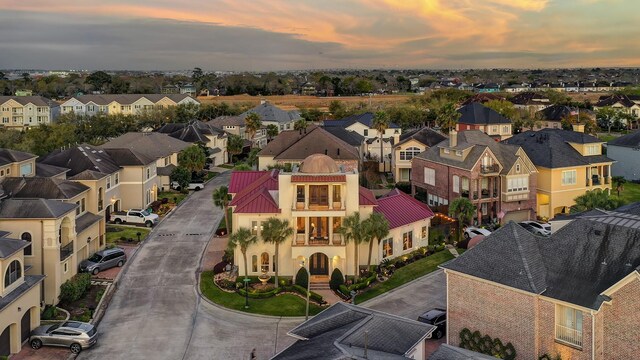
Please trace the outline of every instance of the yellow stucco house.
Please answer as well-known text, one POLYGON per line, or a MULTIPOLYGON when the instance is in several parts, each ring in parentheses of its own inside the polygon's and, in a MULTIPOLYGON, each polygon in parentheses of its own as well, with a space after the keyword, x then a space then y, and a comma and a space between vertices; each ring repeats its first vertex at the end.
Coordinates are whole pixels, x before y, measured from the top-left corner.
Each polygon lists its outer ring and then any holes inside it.
POLYGON ((611 166, 614 161, 602 154, 602 141, 595 137, 584 133, 584 127, 579 125, 574 127, 574 131, 555 129, 543 129, 537 132, 527 131, 516 135, 503 142, 521 146, 534 164, 538 170, 537 185, 537 213, 539 217, 552 218, 557 214, 569 212, 570 207, 575 204, 574 199, 588 191, 598 189, 610 191, 611 187, 611 166))
POLYGON ((446 139, 446 136, 436 131, 429 128, 424 128, 416 130, 410 131, 400 135, 399 142, 393 145, 392 165, 394 178, 396 182, 409 182, 411 178, 411 162, 414 157, 431 147, 436 145, 446 139))

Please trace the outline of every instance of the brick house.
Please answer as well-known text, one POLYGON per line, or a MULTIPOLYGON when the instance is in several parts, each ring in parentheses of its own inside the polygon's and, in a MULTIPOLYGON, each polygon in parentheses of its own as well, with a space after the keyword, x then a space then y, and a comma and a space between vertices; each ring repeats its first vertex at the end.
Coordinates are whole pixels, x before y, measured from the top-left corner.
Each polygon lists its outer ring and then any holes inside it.
POLYGON ((640 302, 640 216, 614 212, 603 215, 589 216, 576 219, 549 237, 536 236, 512 222, 494 232, 473 248, 454 260, 443 265, 447 280, 448 317, 447 343, 454 346, 460 343, 459 333, 465 328, 514 344, 518 359, 535 359, 544 354, 575 360, 637 359, 640 352, 640 314, 637 310, 640 302))
POLYGON ((480 130, 498 141, 506 139, 512 136, 512 121, 506 118, 494 110, 479 103, 475 102, 463 106, 458 110, 460 116, 456 125, 456 131, 460 132, 467 130, 480 130))
POLYGON ((426 193, 427 203, 433 207, 439 207, 438 211, 447 212, 448 203, 459 197, 465 197, 478 207, 475 219, 478 223, 494 221, 499 218, 503 224, 511 220, 518 221, 536 219, 536 194, 529 189, 536 189, 537 170, 525 152, 519 147, 495 142, 491 137, 480 131, 472 130, 461 132, 451 131, 449 139, 444 141, 413 158, 411 176, 412 193, 426 193))

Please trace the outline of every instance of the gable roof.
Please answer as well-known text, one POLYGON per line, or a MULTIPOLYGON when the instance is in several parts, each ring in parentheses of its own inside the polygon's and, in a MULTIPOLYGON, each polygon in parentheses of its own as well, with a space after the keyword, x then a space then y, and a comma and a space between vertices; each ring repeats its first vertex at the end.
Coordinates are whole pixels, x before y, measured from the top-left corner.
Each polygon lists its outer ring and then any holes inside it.
POLYGON ((435 330, 435 326, 374 310, 341 302, 337 302, 324 311, 294 328, 288 334, 302 340, 298 341, 272 358, 280 360, 289 359, 347 359, 364 358, 364 352, 365 346, 370 359, 405 359, 408 352, 435 330))
POLYGON ((366 139, 363 136, 354 131, 350 131, 340 127, 333 127, 323 127, 323 129, 348 144, 355 147, 360 147, 366 139))
POLYGON ((106 174, 111 174, 118 171, 120 168, 107 152, 103 149, 89 144, 83 144, 63 150, 56 150, 45 156, 41 161, 42 163, 70 169, 67 175, 72 176, 76 175, 86 170, 91 170, 106 174))
POLYGON ((611 145, 625 147, 636 148, 640 147, 640 131, 635 131, 628 134, 619 137, 612 140, 608 142, 608 145, 611 145))
POLYGON ((36 155, 25 152, 4 148, 0 148, 0 166, 8 165, 8 164, 25 161, 25 160, 32 159, 37 157, 36 155))
POLYGON ((62 200, 66 199, 70 199, 89 190, 89 187, 79 183, 71 181, 52 178, 30 177, 5 177, 0 180, 0 187, 3 188, 5 193, 11 193, 11 198, 38 198, 62 200))
POLYGON ((109 175, 109 174, 102 173, 97 171, 89 170, 85 170, 75 175, 68 178, 70 180, 99 180, 109 175))
POLYGON ((206 135, 209 135, 219 137, 223 137, 227 135, 223 131, 214 127, 213 125, 196 120, 188 123, 169 123, 164 125, 155 132, 166 134, 169 136, 179 140, 191 143, 199 142, 203 143, 207 143, 209 140, 206 135))
POLYGON ((56 200, 40 199, 22 199, 11 198, 0 201, 0 219, 54 219, 59 217, 74 210, 79 205, 61 202, 56 200))
POLYGON ((132 149, 120 148, 109 148, 104 149, 118 166, 142 166, 147 165, 152 163, 157 159, 152 158, 140 153, 136 150, 132 149))
MULTIPOLYGON (((369 128, 373 128, 375 114, 371 112, 366 112, 364 113, 351 115, 341 119, 335 120, 326 120, 322 123, 326 127, 331 127, 335 126, 339 127, 346 128, 356 123, 359 123, 369 128)), ((388 128, 390 129, 401 128, 396 123, 390 122, 388 128)))
POLYGON ((189 143, 167 135, 155 132, 128 132, 100 146, 105 149, 129 149, 143 155, 148 158, 156 160, 177 153, 192 145, 189 143))
MULTIPOLYGON (((280 212, 277 202, 271 195, 270 191, 277 191, 279 186, 278 181, 279 170, 272 170, 263 173, 261 176, 244 186, 233 198, 229 204, 231 206, 235 206, 234 212, 251 213, 276 213, 280 212)), ((240 175, 240 179, 245 178, 241 181, 235 180, 239 183, 245 183, 247 179, 251 178, 253 174, 249 173, 244 176, 240 175)))
POLYGON ((640 216, 615 212, 610 212, 605 215, 584 216, 576 219, 548 237, 535 236, 512 222, 494 232, 473 248, 451 262, 442 265, 443 268, 460 272, 522 290, 567 302, 580 306, 597 310, 607 298, 602 293, 631 273, 640 271, 640 216))
POLYGON ((89 94, 85 95, 74 96, 66 101, 73 99, 75 99, 81 103, 86 104, 91 102, 97 105, 108 105, 114 101, 122 105, 130 105, 143 98, 145 98, 154 103, 156 103, 164 98, 167 98, 177 103, 186 99, 186 98, 190 98, 197 102, 197 100, 186 94, 96 94, 98 95, 89 94))
POLYGON ((244 121, 244 120, 249 114, 253 113, 257 114, 262 122, 271 122, 286 123, 296 121, 301 119, 300 113, 296 110, 285 111, 268 102, 265 102, 237 116, 244 121))
POLYGON ((371 190, 361 186, 359 188, 359 205, 362 206, 367 206, 371 205, 374 206, 378 205, 378 203, 375 197, 375 196, 371 190))
POLYGON ((312 125, 303 130, 297 130, 283 131, 270 142, 259 152, 258 156, 274 156, 275 159, 288 160, 303 160, 309 156, 315 154, 325 154, 335 160, 359 160, 359 154, 353 146, 347 143, 320 127, 312 125))
POLYGON ((36 176, 41 177, 53 177, 64 174, 70 171, 70 169, 65 168, 47 164, 39 162, 36 162, 36 176))
POLYGON ((590 135, 584 133, 558 129, 547 129, 536 131, 527 131, 517 134, 510 138, 502 141, 502 143, 507 144, 517 145, 523 148, 533 163, 537 166, 549 168, 557 168, 586 165, 605 162, 614 162, 604 155, 583 156, 568 143, 576 143, 580 144, 593 143, 601 143, 602 141, 590 135))
POLYGON ((0 104, 2 104, 9 100, 13 100, 24 106, 30 103, 36 106, 41 106, 56 107, 60 105, 53 100, 40 96, 0 96, 0 104))
POLYGON ((431 147, 447 139, 445 135, 430 128, 424 127, 423 128, 410 131, 400 135, 400 141, 393 146, 398 146, 403 144, 411 140, 415 140, 428 147, 431 147))
POLYGON ((411 196, 395 188, 385 195, 377 199, 378 206, 374 207, 374 211, 382 214, 388 220, 390 229, 392 229, 434 217, 433 211, 425 204, 417 200, 411 196))
POLYGON ((631 100, 629 96, 621 94, 613 94, 615 95, 605 96, 601 97, 595 106, 598 107, 602 107, 616 105, 614 104, 619 103, 625 107, 631 107, 635 105, 635 101, 631 100))
POLYGON ((511 124, 511 120, 504 117, 494 110, 479 103, 474 102, 461 107, 458 111, 461 115, 457 123, 468 124, 482 125, 497 124, 511 124))
POLYGON ((228 189, 228 193, 234 194, 239 192, 258 179, 266 174, 270 173, 270 171, 239 171, 235 170, 231 172, 231 177, 228 189))
POLYGON ((561 121, 571 115, 573 115, 578 111, 577 108, 564 105, 552 105, 542 110, 538 111, 538 113, 544 120, 553 121, 561 121))
POLYGON ((516 95, 512 98, 510 100, 513 104, 518 105, 549 105, 551 104, 550 100, 547 96, 533 92, 524 92, 516 95))

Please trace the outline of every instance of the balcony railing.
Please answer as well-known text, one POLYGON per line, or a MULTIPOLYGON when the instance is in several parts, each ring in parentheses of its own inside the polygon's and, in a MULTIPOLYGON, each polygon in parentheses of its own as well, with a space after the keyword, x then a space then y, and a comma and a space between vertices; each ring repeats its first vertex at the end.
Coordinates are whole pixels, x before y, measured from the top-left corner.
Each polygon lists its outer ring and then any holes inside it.
POLYGON ((60 250, 60 261, 63 261, 73 254, 74 247, 73 246, 73 241, 72 241, 67 244, 61 247, 60 250))
POLYGON ((499 171, 499 167, 498 164, 492 164, 490 165, 481 165, 481 173, 485 174, 490 173, 495 173, 499 171))
POLYGON ((325 239, 325 237, 310 237, 309 240, 308 244, 311 245, 329 245, 329 240, 328 235, 325 239))
POLYGON ((574 329, 557 324, 556 325, 556 339, 565 343, 578 347, 582 348, 582 331, 574 329))

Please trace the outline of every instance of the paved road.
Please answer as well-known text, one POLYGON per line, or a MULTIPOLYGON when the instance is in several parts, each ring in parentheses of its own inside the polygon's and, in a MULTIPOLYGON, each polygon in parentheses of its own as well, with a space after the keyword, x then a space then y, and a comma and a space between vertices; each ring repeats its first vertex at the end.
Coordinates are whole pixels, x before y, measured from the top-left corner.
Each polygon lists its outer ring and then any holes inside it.
POLYGON ((248 359, 251 351, 254 347, 260 359, 267 358, 294 341, 285 334, 300 321, 259 318, 240 314, 218 308, 200 300, 196 292, 196 274, 203 252, 223 214, 221 210, 213 207, 211 194, 216 187, 229 183, 229 173, 214 178, 203 190, 195 193, 178 209, 155 229, 129 265, 128 269, 121 279, 119 286, 99 327, 101 334, 98 345, 80 355, 78 359, 97 359, 101 358, 134 360, 139 359, 248 359))

